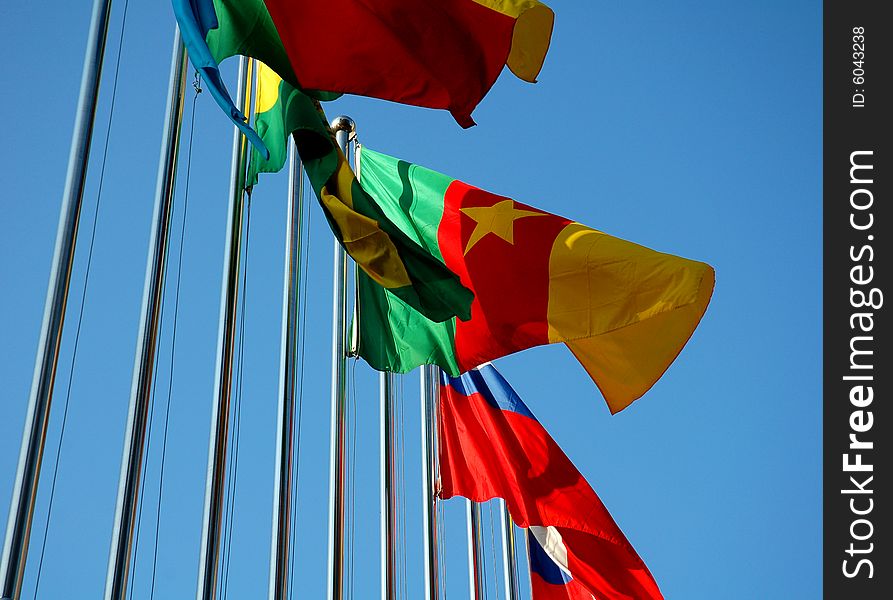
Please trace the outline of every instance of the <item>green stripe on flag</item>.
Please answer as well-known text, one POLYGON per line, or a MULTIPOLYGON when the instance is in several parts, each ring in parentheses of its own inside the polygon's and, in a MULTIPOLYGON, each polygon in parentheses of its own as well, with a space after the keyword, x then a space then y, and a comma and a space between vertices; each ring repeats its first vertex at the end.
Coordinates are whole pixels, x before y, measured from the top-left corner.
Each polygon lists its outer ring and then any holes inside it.
MULTIPOLYGON (((214 58, 218 63, 231 56, 243 55, 255 58, 266 64, 283 79, 299 89, 302 87, 291 65, 278 32, 263 0, 212 0, 218 21, 218 28, 210 30, 206 37, 206 42, 214 58)), ((310 90, 303 91, 317 100, 327 101, 340 97, 340 93, 310 90)))
MULTIPOLYGON (((425 364, 436 364, 452 376, 458 376, 460 372, 456 359, 454 318, 438 324, 430 320, 392 293, 375 284, 365 273, 360 272, 358 278, 359 310, 359 355, 375 369, 403 374, 425 364)), ((443 213, 443 199, 452 179, 434 171, 362 147, 360 165, 361 186, 374 198, 387 217, 405 234, 442 261, 442 257, 437 238, 437 232, 443 213)))

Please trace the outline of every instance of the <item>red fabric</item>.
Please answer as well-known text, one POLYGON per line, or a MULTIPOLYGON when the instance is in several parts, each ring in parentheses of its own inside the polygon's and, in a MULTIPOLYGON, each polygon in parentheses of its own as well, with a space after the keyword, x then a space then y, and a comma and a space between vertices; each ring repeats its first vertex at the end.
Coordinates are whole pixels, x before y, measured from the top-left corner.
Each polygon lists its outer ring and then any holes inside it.
POLYGON ((561 585, 550 584, 544 580, 536 573, 531 573, 532 600, 593 600, 593 595, 577 582, 573 580, 561 585))
POLYGON ((492 233, 485 235, 465 255, 465 248, 477 224, 470 216, 461 212, 461 208, 490 206, 509 199, 474 187, 459 181, 452 181, 445 194, 443 215, 438 230, 438 241, 445 263, 475 295, 471 308, 472 318, 468 321, 456 321, 456 360, 462 372, 494 359, 535 346, 549 343, 547 317, 549 286, 549 262, 555 237, 572 221, 514 201, 514 209, 535 212, 542 216, 517 218, 513 223, 513 243, 509 242, 492 233))
POLYGON ((306 89, 359 94, 419 106, 448 109, 463 127, 472 126, 471 112, 493 85, 509 55, 515 19, 469 0, 264 0, 300 83, 306 89))
POLYGON ((439 456, 443 499, 459 495, 480 503, 496 497, 504 498, 514 522, 521 527, 537 526, 556 526, 568 550, 568 567, 572 577, 601 600, 625 600, 658 599, 662 596, 652 576, 594 491, 540 424, 534 419, 513 411, 500 410, 487 402, 479 392, 465 397, 449 384, 441 387, 439 429, 439 456))

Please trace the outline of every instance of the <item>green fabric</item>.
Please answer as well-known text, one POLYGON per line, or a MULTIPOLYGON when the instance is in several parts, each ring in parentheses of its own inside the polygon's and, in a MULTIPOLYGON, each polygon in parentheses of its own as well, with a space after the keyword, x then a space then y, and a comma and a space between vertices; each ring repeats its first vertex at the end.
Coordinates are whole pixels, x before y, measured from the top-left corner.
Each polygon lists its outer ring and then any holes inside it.
POLYGON ((444 197, 452 179, 444 175, 425 168, 363 147, 361 151, 361 170, 362 186, 372 197, 376 198, 385 214, 403 231, 441 261, 443 260, 436 234, 444 211, 444 197))
MULTIPOLYGON (((435 256, 392 222, 379 205, 365 192, 354 177, 351 184, 353 211, 376 221, 380 229, 391 239, 410 278, 411 285, 391 289, 392 294, 434 321, 442 322, 457 316, 464 319, 470 318, 470 308, 473 296, 460 282, 458 277, 445 266, 439 256, 435 256)), ((283 81, 280 86, 281 119, 285 133, 294 132, 297 148, 312 187, 320 200, 323 188, 335 174, 343 157, 339 151, 320 104, 283 81)), ((320 202, 332 230, 338 239, 343 242, 338 224, 322 202, 320 202)), ((273 140, 264 139, 273 154, 273 140)), ((287 141, 284 137, 280 142, 284 150, 287 141)))
MULTIPOLYGON (((429 320, 394 294, 378 286, 364 273, 358 273, 359 335, 359 355, 377 370, 404 373, 424 364, 436 364, 453 377, 460 375, 455 356, 455 320, 438 323, 429 320)), ((444 175, 362 147, 361 151, 360 170, 362 187, 375 198, 386 215, 402 232, 442 260, 437 233, 443 210, 445 193, 452 180, 444 175)))
MULTIPOLYGON (((210 30, 205 39, 214 58, 218 63, 231 56, 243 55, 255 58, 263 62, 296 88, 301 88, 299 80, 291 65, 277 30, 263 0, 213 0, 214 6, 218 21, 218 28, 210 30)), ((319 100, 325 101, 337 98, 342 94, 329 92, 305 90, 306 93, 319 100)))
POLYGON ((301 127, 302 110, 292 107, 303 102, 303 94, 292 86, 283 81, 279 85, 278 97, 276 102, 269 110, 256 114, 254 126, 257 132, 270 152, 270 156, 268 160, 252 145, 247 178, 247 187, 252 187, 258 183, 258 173, 274 173, 279 171, 284 167, 288 153, 288 136, 294 131, 301 127))
POLYGON ((374 283, 366 273, 359 272, 357 282, 359 298, 359 354, 373 369, 397 373, 406 373, 423 364, 436 364, 453 377, 460 374, 455 355, 455 324, 453 319, 440 323, 433 322, 404 302, 396 295, 374 283))

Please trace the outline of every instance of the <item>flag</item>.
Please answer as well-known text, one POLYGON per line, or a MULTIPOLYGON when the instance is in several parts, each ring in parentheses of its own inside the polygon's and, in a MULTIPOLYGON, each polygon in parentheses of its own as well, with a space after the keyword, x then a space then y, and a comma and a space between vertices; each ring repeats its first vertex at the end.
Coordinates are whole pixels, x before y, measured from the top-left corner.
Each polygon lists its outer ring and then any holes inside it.
POLYGON ((549 556, 534 534, 537 529, 545 533, 545 528, 533 527, 527 530, 527 544, 532 600, 595 600, 594 596, 585 589, 578 581, 574 580, 568 571, 549 556))
POLYGON ((257 184, 259 173, 275 173, 280 171, 285 164, 288 154, 288 138, 299 126, 297 119, 299 111, 289 109, 291 97, 300 92, 285 82, 271 69, 258 60, 256 64, 257 72, 254 128, 268 150, 267 157, 257 148, 252 146, 246 182, 249 188, 257 184))
POLYGON ((594 491, 506 381, 491 364, 487 364, 455 378, 441 374, 439 425, 439 457, 442 499, 460 495, 478 503, 499 497, 504 499, 513 520, 518 526, 530 528, 541 537, 539 541, 546 551, 572 578, 600 600, 642 600, 662 598, 656 582, 594 491))
POLYGON ((359 185, 345 157, 334 138, 320 104, 282 80, 270 69, 261 64, 259 68, 258 95, 258 129, 270 151, 268 159, 256 150, 252 152, 248 183, 255 183, 259 172, 280 169, 286 158, 288 136, 294 132, 295 143, 309 179, 333 232, 367 278, 417 309, 436 322, 454 318, 469 319, 472 295, 443 263, 396 227, 359 185))
POLYGON ((364 278, 359 278, 359 354, 376 369, 404 373, 422 364, 436 364, 453 376, 493 359, 537 345, 562 342, 570 348, 602 392, 612 412, 617 413, 646 392, 669 367, 692 334, 705 311, 713 290, 714 272, 707 264, 660 253, 515 201, 479 189, 430 170, 363 148, 360 170, 363 188, 379 203, 390 220, 460 276, 463 284, 474 292, 470 321, 434 324, 364 278))
MULTIPOLYGON (((226 57, 241 54, 259 59, 298 89, 334 93, 351 93, 419 106, 449 110, 463 128, 474 124, 470 114, 495 82, 505 64, 520 78, 534 83, 543 63, 550 41, 554 15, 550 9, 536 0, 379 0, 373 2, 355 0, 171 0, 192 64, 201 71, 215 100, 244 132, 246 127, 244 116, 236 109, 221 78, 217 64, 226 57)), ((260 139, 246 131, 250 140, 264 153, 260 139)))

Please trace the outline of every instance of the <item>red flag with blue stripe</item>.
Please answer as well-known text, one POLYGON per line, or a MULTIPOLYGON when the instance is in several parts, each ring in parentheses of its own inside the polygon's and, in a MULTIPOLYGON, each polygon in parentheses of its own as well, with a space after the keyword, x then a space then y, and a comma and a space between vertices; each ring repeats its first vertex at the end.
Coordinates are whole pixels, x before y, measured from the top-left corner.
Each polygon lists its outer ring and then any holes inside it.
POLYGON ((593 600, 594 596, 557 563, 551 558, 532 531, 527 529, 527 538, 532 600, 593 600))
POLYGON ((591 487, 506 381, 491 364, 487 364, 454 378, 441 373, 439 432, 439 452, 442 499, 460 495, 480 503, 499 496, 504 499, 514 522, 521 527, 531 527, 541 533, 540 545, 566 573, 599 600, 638 600, 663 598, 654 578, 591 487))

